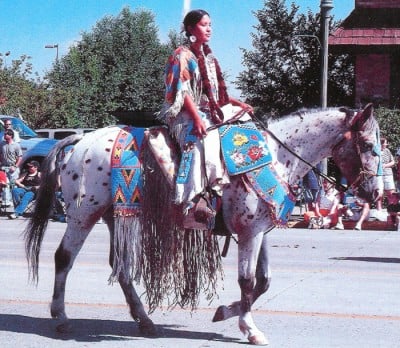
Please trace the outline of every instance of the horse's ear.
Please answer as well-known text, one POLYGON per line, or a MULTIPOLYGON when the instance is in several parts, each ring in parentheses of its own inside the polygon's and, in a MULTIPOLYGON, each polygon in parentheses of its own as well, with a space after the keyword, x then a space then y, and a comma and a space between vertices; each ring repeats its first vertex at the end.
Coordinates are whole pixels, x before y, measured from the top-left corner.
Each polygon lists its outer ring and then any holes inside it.
POLYGON ((344 112, 346 115, 345 120, 346 124, 350 127, 351 126, 353 122, 352 123, 352 118, 353 118, 355 114, 354 111, 346 107, 340 107, 339 110, 340 112, 344 112))
POLYGON ((370 103, 366 105, 364 109, 357 112, 356 115, 352 121, 352 123, 354 126, 356 122, 358 123, 358 127, 361 128, 365 123, 368 120, 373 116, 373 105, 374 104, 370 103))
POLYGON ((370 103, 366 105, 363 111, 362 110, 364 120, 365 120, 372 116, 373 114, 373 109, 374 111, 373 104, 374 103, 370 103))

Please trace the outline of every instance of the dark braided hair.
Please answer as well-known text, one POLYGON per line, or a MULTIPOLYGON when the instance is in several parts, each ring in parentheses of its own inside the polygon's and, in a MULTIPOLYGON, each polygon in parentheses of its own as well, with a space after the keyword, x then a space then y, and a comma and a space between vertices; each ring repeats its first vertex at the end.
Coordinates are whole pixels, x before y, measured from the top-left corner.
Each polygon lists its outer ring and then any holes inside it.
MULTIPOLYGON (((211 116, 215 123, 221 123, 223 120, 223 114, 220 107, 229 103, 229 98, 226 86, 219 63, 215 57, 213 58, 216 69, 218 84, 218 93, 219 97, 218 104, 215 100, 212 91, 212 87, 207 72, 205 60, 205 57, 213 52, 207 44, 203 44, 203 49, 204 55, 201 51, 191 47, 192 52, 195 54, 199 64, 199 69, 201 74, 203 87, 204 92, 208 98, 211 116)), ((184 18, 184 27, 187 37, 191 36, 188 30, 188 26, 195 26, 205 15, 210 16, 207 12, 199 9, 190 11, 184 18)))

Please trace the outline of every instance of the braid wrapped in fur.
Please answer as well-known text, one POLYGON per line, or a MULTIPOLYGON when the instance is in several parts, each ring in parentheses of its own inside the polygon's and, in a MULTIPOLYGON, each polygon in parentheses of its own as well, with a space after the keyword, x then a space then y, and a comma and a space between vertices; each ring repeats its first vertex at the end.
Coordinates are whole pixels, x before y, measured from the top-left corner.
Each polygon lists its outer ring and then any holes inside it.
POLYGON ((209 104, 211 116, 214 123, 218 124, 223 121, 223 115, 222 111, 220 107, 229 103, 229 97, 227 91, 226 85, 222 74, 220 66, 216 58, 214 56, 213 58, 216 69, 218 84, 218 94, 219 98, 217 103, 212 92, 212 87, 208 75, 206 66, 205 59, 208 55, 212 54, 212 50, 210 48, 207 44, 203 44, 203 51, 191 47, 192 52, 194 53, 198 61, 200 73, 202 78, 203 90, 209 100, 209 104))
MULTIPOLYGON (((229 98, 226 86, 219 63, 216 58, 212 56, 212 50, 206 43, 203 43, 202 48, 197 48, 192 45, 189 47, 198 60, 199 68, 202 80, 203 90, 208 99, 211 116, 214 123, 218 124, 222 122, 224 117, 222 112, 221 107, 229 103, 229 98), (210 80, 207 71, 205 59, 208 57, 212 57, 215 66, 218 84, 218 100, 216 101, 214 97, 210 80)), ((197 9, 189 12, 185 17, 183 23, 188 40, 191 34, 189 28, 195 26, 201 19, 205 15, 210 16, 205 10, 197 9)))

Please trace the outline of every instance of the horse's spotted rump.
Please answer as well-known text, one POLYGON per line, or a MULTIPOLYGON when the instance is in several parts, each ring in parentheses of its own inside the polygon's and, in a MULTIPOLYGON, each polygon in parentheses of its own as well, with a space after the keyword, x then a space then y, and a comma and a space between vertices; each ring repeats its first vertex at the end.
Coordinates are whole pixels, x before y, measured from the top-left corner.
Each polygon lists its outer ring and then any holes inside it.
POLYGON ((79 177, 80 176, 76 173, 74 173, 72 177, 72 181, 73 179, 74 181, 78 179, 79 177))
POLYGON ((89 164, 91 161, 91 159, 86 159, 85 162, 87 164, 89 164))
POLYGON ((106 153, 107 152, 111 152, 111 149, 109 148, 105 148, 106 153))
POLYGON ((98 167, 97 168, 98 171, 103 171, 103 167, 100 166, 98 167))

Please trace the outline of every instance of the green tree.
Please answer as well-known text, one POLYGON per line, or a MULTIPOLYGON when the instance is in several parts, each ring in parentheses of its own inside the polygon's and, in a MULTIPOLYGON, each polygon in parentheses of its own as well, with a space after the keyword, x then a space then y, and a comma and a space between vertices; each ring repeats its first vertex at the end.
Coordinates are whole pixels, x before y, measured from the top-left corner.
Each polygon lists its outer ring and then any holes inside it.
POLYGON ((0 113, 8 115, 21 116, 29 124, 34 126, 37 119, 41 119, 47 112, 47 106, 48 95, 46 86, 40 80, 36 75, 36 79, 32 78, 32 66, 29 56, 24 55, 17 59, 13 60, 9 66, 5 66, 4 56, 0 55, 0 113))
MULTIPOLYGON (((264 2, 264 8, 254 13, 259 23, 255 26, 256 31, 251 34, 253 50, 242 49, 245 69, 238 77, 236 84, 250 103, 258 108, 259 112, 274 117, 278 117, 284 113, 303 107, 314 107, 320 105, 320 51, 321 47, 319 38, 320 30, 320 14, 314 14, 310 11, 306 14, 297 13, 299 8, 293 2, 288 10, 284 0, 269 0, 264 2)), ((330 74, 328 88, 329 92, 328 101, 329 106, 348 104, 353 91, 353 66, 348 57, 343 55, 335 57, 331 55, 329 61, 329 70, 330 74)))
POLYGON ((394 155, 396 151, 400 146, 400 109, 392 109, 384 107, 380 107, 375 109, 374 114, 379 124, 380 128, 380 132, 381 136, 388 138, 389 148, 394 155))
POLYGON ((158 30, 155 24, 153 13, 143 10, 131 12, 129 8, 124 8, 117 17, 109 16, 99 20, 91 32, 84 32, 80 41, 70 49, 69 53, 58 61, 47 76, 54 100, 55 107, 53 117, 59 126, 85 126, 100 127, 116 121, 112 115, 117 110, 127 111, 138 110, 155 110, 159 108, 164 96, 163 71, 167 57, 170 52, 168 45, 161 44, 158 37, 158 30))

